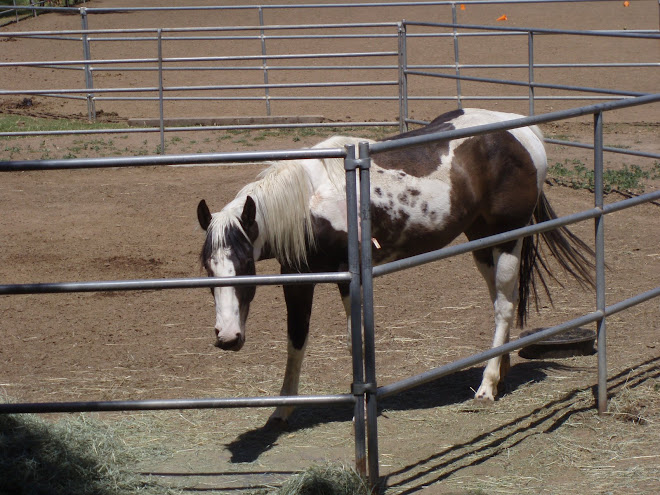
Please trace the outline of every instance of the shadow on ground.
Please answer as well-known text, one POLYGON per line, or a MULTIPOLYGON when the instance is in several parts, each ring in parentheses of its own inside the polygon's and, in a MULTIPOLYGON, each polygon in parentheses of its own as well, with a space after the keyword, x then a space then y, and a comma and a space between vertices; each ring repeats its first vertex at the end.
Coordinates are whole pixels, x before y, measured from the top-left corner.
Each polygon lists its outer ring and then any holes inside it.
MULTIPOLYGON (((391 473, 381 479, 381 486, 390 489, 395 489, 399 495, 406 495, 419 492, 425 487, 443 480, 465 468, 481 464, 496 455, 521 443, 529 437, 541 433, 550 433, 561 427, 575 414, 594 409, 598 388, 594 386, 581 388, 570 391, 559 398, 485 432, 461 444, 454 445, 391 473), (575 407, 577 396, 590 389, 594 397, 594 402, 583 407, 575 407)), ((660 375, 658 368, 660 357, 651 359, 626 369, 608 379, 608 392, 611 397, 624 387, 630 389, 635 388, 650 379, 657 379, 660 375)), ((564 367, 555 363, 545 363, 555 367, 564 367)))
MULTIPOLYGON (((293 413, 288 424, 268 424, 242 434, 226 447, 231 453, 231 463, 242 463, 253 462, 275 445, 280 435, 314 427, 321 424, 350 421, 354 418, 352 406, 343 408, 300 408, 293 413)), ((426 409, 471 401, 474 395, 472 388, 481 381, 482 367, 467 369, 420 386, 400 394, 379 401, 379 414, 384 411, 426 409)), ((544 370, 560 366, 553 362, 531 361, 514 365, 507 376, 503 396, 509 393, 526 383, 542 381, 546 375, 544 370)))
MULTIPOLYGON (((469 467, 476 466, 540 433, 549 433, 561 427, 575 414, 595 408, 596 387, 588 386, 575 389, 550 402, 497 425, 462 443, 450 446, 424 458, 416 460, 405 466, 382 477, 379 483, 382 489, 405 495, 422 492, 425 488, 469 467), (586 405, 577 397, 590 389, 594 396, 594 402, 586 405)), ((289 424, 284 428, 267 425, 243 433, 227 446, 233 463, 247 463, 255 461, 274 446, 281 435, 325 424, 352 421, 352 408, 334 409, 305 408, 297 410, 292 416, 289 424)), ((419 410, 472 402, 473 393, 470 387, 481 380, 482 368, 471 368, 431 382, 396 396, 381 400, 379 404, 379 414, 385 414, 389 411, 419 410)), ((193 483, 188 487, 178 484, 177 488, 184 491, 215 491, 237 493, 246 490, 270 489, 296 473, 288 471, 249 471, 194 473, 142 473, 148 475, 179 478, 185 484, 193 483), (205 478, 215 487, 200 489, 197 482, 205 478), (218 487, 222 480, 226 480, 226 486, 218 487)), ((513 366, 506 380, 503 397, 525 384, 543 381, 549 370, 567 370, 573 368, 558 361, 528 361, 513 366)), ((627 368, 608 379, 608 392, 613 396, 623 388, 635 388, 647 380, 660 378, 660 356, 627 368)))

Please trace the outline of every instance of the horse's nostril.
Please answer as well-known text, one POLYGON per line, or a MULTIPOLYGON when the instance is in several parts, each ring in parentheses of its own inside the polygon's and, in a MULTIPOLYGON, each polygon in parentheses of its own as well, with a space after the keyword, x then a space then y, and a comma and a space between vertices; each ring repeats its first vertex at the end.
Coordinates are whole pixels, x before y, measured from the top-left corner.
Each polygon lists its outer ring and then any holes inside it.
POLYGON ((215 332, 216 337, 218 337, 220 332, 216 327, 215 332))
POLYGON ((219 348, 225 350, 237 351, 241 349, 243 345, 243 340, 239 333, 236 338, 231 340, 222 339, 218 338, 214 345, 219 348))

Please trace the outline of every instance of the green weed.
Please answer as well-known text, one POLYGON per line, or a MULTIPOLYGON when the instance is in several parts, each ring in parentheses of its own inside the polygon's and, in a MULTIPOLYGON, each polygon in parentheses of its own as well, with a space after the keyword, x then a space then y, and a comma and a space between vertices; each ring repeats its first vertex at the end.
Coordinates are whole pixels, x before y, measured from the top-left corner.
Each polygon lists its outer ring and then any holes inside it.
MULTIPOLYGON (((660 163, 656 162, 651 170, 645 170, 637 165, 630 165, 624 164, 621 169, 606 169, 603 173, 603 182, 604 192, 608 193, 616 190, 627 191, 635 193, 643 193, 645 188, 644 180, 654 180, 660 178, 660 163)), ((554 183, 570 187, 574 189, 587 189, 593 191, 595 182, 594 171, 578 160, 565 160, 563 164, 558 162, 548 168, 548 175, 554 183)))
POLYGON ((15 154, 19 153, 21 152, 21 148, 17 146, 8 146, 10 145, 3 147, 3 152, 8 153, 9 153, 10 158, 15 154))
MULTIPOLYGON (((126 128, 126 125, 115 123, 93 123, 70 119, 52 119, 40 118, 8 114, 2 114, 0 117, 0 132, 15 132, 20 129, 21 132, 82 130, 107 129, 119 129, 126 128)), ((3 137, 6 139, 10 137, 3 137)))

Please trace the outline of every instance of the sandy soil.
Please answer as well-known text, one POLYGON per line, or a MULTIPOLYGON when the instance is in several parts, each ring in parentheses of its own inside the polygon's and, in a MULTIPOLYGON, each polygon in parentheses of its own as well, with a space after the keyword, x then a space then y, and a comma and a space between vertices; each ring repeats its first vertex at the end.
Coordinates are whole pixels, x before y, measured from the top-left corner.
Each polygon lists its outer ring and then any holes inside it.
MULTIPOLYGON (((658 29, 657 1, 631 1, 629 8, 612 1, 559 5, 466 5, 466 10, 458 10, 458 22, 470 25, 495 25, 499 27, 534 27, 565 30, 658 29), (504 13, 508 21, 496 21, 504 13)), ((534 55, 536 64, 604 63, 654 63, 652 40, 560 35, 536 35, 534 55)), ((268 76, 269 84, 322 83, 341 81, 398 81, 395 56, 339 58, 273 59, 268 76), (367 65, 389 66, 393 69, 352 69, 349 76, 331 67, 345 65, 356 67, 367 65), (315 66, 316 70, 285 69, 281 66, 315 66)), ((121 63, 93 65, 94 88, 98 90, 96 108, 104 116, 128 118, 159 117, 158 102, 135 99, 154 95, 142 92, 100 93, 102 89, 158 87, 157 64, 121 63), (152 70, 140 71, 148 65, 152 70)), ((397 53, 396 25, 381 27, 345 29, 280 30, 268 32, 274 36, 333 35, 332 40, 267 39, 266 50, 270 56, 306 53, 397 53), (340 36, 357 34, 389 37, 346 38, 340 36)), ((410 21, 451 22, 450 6, 417 7, 335 8, 320 11, 264 8, 264 20, 268 25, 362 23, 410 21)), ((151 11, 141 16, 129 13, 89 15, 89 29, 149 29, 178 27, 253 26, 260 24, 257 9, 214 11, 186 11, 185 16, 166 11, 151 11)), ((657 91, 656 67, 610 69, 595 67, 583 68, 548 67, 535 69, 534 82, 646 92, 657 91)), ((323 115, 327 120, 352 121, 395 120, 398 115, 398 101, 377 99, 358 101, 272 100, 272 115, 323 115)), ((190 42, 170 39, 181 33, 163 32, 163 57, 250 55, 259 57, 263 51, 256 31, 228 32, 192 32, 183 33, 200 38, 190 42), (240 41, 207 39, 217 34, 251 36, 240 41)), ((206 68, 260 66, 260 60, 259 61, 167 62, 164 66, 163 87, 259 84, 264 82, 263 70, 198 70, 172 71, 167 69, 196 66, 206 68)), ((528 36, 460 37, 458 58, 463 65, 528 63, 528 36)), ((37 89, 85 89, 84 73, 80 70, 59 70, 55 67, 0 67, 0 87, 6 90, 37 89)), ((73 34, 70 39, 45 43, 43 39, 0 38, 0 61, 69 61, 82 59, 82 45, 73 34)), ((239 95, 260 98, 254 101, 168 101, 164 107, 165 117, 206 117, 262 115, 266 112, 263 90, 243 90, 239 95)), ((113 33, 91 36, 90 49, 93 60, 154 59, 158 56, 154 33, 135 33, 131 42, 109 41, 123 36, 113 33)), ((445 37, 414 37, 420 33, 439 32, 422 27, 409 26, 408 67, 454 63, 454 45, 448 29, 439 30, 445 37)), ((363 87, 333 88, 297 88, 292 92, 297 96, 340 96, 397 97, 396 85, 371 85, 363 87)), ((81 30, 81 20, 79 15, 51 14, 4 27, 2 31, 81 30)), ((82 92, 77 99, 33 97, 34 110, 46 115, 87 116, 87 105, 82 92)), ((455 80, 409 76, 409 96, 455 96, 455 80)), ((462 95, 469 98, 490 97, 494 91, 503 96, 529 97, 527 87, 505 86, 462 81, 462 95)), ((412 101, 409 109, 411 118, 430 119, 457 105, 452 100, 412 101)), ((528 68, 463 69, 463 75, 528 81, 528 68)), ((576 106, 586 102, 541 99, 567 93, 555 90, 537 88, 536 113, 576 106)), ((611 121, 657 121, 657 110, 637 108, 608 115, 611 121)), ((528 113, 527 101, 467 100, 466 106, 479 106, 528 113)), ((221 91, 178 91, 166 88, 165 96, 207 97, 227 95, 221 91)), ((90 8, 135 6, 131 0, 96 0, 87 3, 90 8)), ((264 2, 231 0, 222 5, 282 4, 276 0, 264 2)), ((272 89, 269 97, 291 96, 291 89, 272 89)), ((185 5, 205 6, 218 5, 213 0, 198 0, 185 5)), ((148 6, 172 6, 171 2, 152 2, 148 6)), ((7 101, 19 103, 22 97, 8 97, 7 101)))
MULTIPOLYGON (((608 318, 608 367, 612 400, 608 416, 594 413, 592 389, 596 381, 596 355, 533 362, 514 356, 504 395, 490 408, 470 401, 480 379, 481 367, 472 368, 380 404, 379 418, 381 469, 388 494, 503 493, 657 493, 660 488, 658 423, 660 419, 660 346, 658 301, 652 301, 608 318)), ((207 292, 188 290, 1 297, 0 390, 20 401, 51 401, 272 395, 278 392, 286 358, 285 309, 279 287, 261 287, 252 306, 246 346, 240 353, 223 353, 212 346, 213 302, 207 292)), ((194 214, 201 197, 218 210, 246 183, 252 181, 262 164, 226 167, 112 169, 4 174, 0 186, 0 281, 7 283, 201 276, 198 257, 203 237, 194 214)), ((231 410, 145 414, 145 422, 160 425, 150 434, 172 454, 164 461, 146 462, 137 468, 186 489, 233 493, 278 482, 293 472, 322 461, 353 463, 351 410, 308 409, 295 413, 290 430, 277 432, 261 429, 270 410, 231 410)), ((489 347, 492 315, 486 289, 468 255, 376 281, 377 364, 379 384, 386 384, 489 347)), ((658 206, 648 205, 609 216, 606 222, 608 304, 657 286, 660 276, 658 206)), ((318 287, 301 389, 306 394, 346 392, 351 381, 343 312, 335 287, 318 287)), ((507 6, 511 24, 551 27, 657 27, 657 10, 641 0, 625 10, 615 1, 575 15, 587 7, 556 8, 549 17, 547 7, 507 6)), ((158 139, 121 135, 110 138, 30 138, 0 142, 1 159, 154 153, 158 139)), ((201 132, 168 137, 168 153, 309 146, 321 137, 298 132, 255 139, 255 134, 218 135, 201 132)), ((554 305, 544 300, 528 327, 548 326, 593 310, 595 297, 561 276, 553 285, 554 305)), ((658 152, 657 107, 613 119, 633 121, 607 125, 606 144, 658 152)), ((549 185, 545 192, 562 215, 592 206, 591 193, 549 185)), ((75 116, 86 112, 72 103, 37 99, 35 106, 22 110, 6 99, 2 110, 75 116)), ((19 29, 77 28, 77 16, 44 16, 19 24, 19 29)), ((589 140, 590 126, 576 123, 544 127, 547 135, 589 140)), ((591 164, 590 152, 550 146, 550 162, 578 159, 591 164)), ((131 103, 107 103, 104 112, 121 121, 144 111, 131 103)), ((103 27, 143 25, 144 18, 127 15, 102 15, 103 27)), ((353 106, 351 118, 393 118, 394 110, 375 115, 371 106, 353 106)), ((620 168, 623 163, 650 167, 649 161, 607 154, 607 167, 620 168)), ((467 22, 491 23, 502 6, 485 8, 467 22)), ((203 25, 204 18, 194 14, 176 19, 176 24, 203 25)), ((589 222, 574 227, 585 240, 593 239, 593 225, 589 222)), ((172 25, 173 19, 149 15, 148 27, 172 25)), ((261 262, 259 273, 277 273, 275 262, 261 262)), ((489 56, 488 46, 469 48, 476 58, 489 56)), ((126 5, 131 2, 97 1, 89 6, 126 5)), ((413 113, 420 117, 443 108, 418 108, 413 113)), ((654 85, 652 81, 635 78, 636 89, 654 85)), ((303 114, 319 113, 302 104, 293 111, 303 114)), ((241 113, 240 105, 214 113, 241 113)), ((647 190, 658 188, 657 180, 647 182, 647 190)), ((13 50, 24 42, 2 43, 13 50)), ((1 59, 18 56, 3 49, 1 59)), ((466 16, 477 9, 468 5, 466 16)))

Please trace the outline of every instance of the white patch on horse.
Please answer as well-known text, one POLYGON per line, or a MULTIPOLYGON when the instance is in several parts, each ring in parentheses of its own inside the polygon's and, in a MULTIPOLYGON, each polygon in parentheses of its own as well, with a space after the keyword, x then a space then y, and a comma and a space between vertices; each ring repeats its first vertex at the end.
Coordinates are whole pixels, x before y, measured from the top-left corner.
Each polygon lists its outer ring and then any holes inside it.
POLYGON ((333 229, 340 231, 347 231, 347 209, 346 200, 339 191, 327 185, 323 185, 311 196, 310 203, 310 209, 314 214, 322 217, 329 221, 333 229))
MULTIPOLYGON (((371 198, 373 207, 386 209, 394 220, 406 218, 404 226, 394 246, 384 246, 390 249, 404 245, 407 241, 406 231, 412 228, 420 227, 425 230, 430 231, 441 230, 450 212, 450 186, 447 182, 439 181, 433 177, 418 178, 397 170, 390 170, 382 169, 374 163, 372 178, 372 191, 381 190, 381 195, 373 194, 371 198)), ((393 260, 401 253, 392 253, 393 260)))
POLYGON ((448 151, 439 157, 439 166, 433 173, 429 175, 429 178, 447 183, 450 183, 450 174, 454 157, 454 150, 458 148, 467 138, 463 138, 450 141, 448 147, 448 151))
MULTIPOLYGON (((289 339, 287 351, 287 359, 284 378, 282 387, 280 391, 280 396, 294 396, 298 394, 299 385, 303 359, 304 358, 307 340, 301 349, 296 349, 289 339)), ((269 422, 273 422, 286 421, 291 414, 295 406, 278 406, 269 418, 269 422)))
MULTIPOLYGON (((321 160, 306 160, 306 169, 310 175, 313 191, 309 205, 313 215, 326 219, 336 231, 347 232, 347 210, 345 190, 345 173, 343 159, 330 158, 321 160)), ((344 147, 350 144, 357 146, 361 142, 375 142, 371 140, 345 136, 333 136, 314 146, 315 149, 344 147)), ((357 202, 359 205, 359 189, 357 195, 357 202)))
MULTIPOLYGON (((495 330, 492 347, 500 346, 508 342, 510 330, 513 324, 517 299, 519 276, 519 269, 522 243, 520 239, 512 253, 503 252, 498 249, 493 249, 494 266, 488 268, 478 266, 488 285, 490 294, 493 301, 495 314, 495 330)), ((497 394, 497 387, 502 377, 507 373, 509 365, 508 355, 493 358, 489 360, 484 370, 482 382, 475 395, 476 400, 494 400, 497 394)))
MULTIPOLYGON (((226 343, 237 342, 240 347, 244 339, 244 329, 241 328, 239 315, 240 311, 239 302, 234 287, 215 287, 213 291, 215 301, 216 315, 215 327, 217 334, 217 339, 219 343, 226 343)), ((219 277, 231 277, 236 275, 234 265, 230 258, 230 253, 229 249, 220 249, 208 262, 209 268, 214 276, 219 277)))

